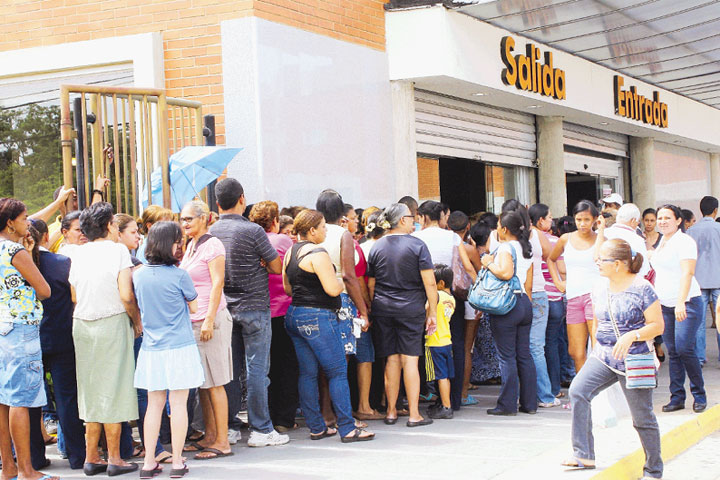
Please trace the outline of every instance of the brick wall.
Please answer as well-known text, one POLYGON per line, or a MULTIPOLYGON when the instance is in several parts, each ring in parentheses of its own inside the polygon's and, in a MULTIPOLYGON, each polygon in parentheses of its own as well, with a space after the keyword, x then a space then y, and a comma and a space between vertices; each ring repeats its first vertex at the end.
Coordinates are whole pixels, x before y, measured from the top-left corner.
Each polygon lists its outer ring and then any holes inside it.
POLYGON ((166 88, 169 96, 202 101, 204 114, 216 114, 216 141, 220 146, 225 142, 220 25, 220 21, 251 15, 321 34, 382 50, 385 44, 383 0, 1 0, 0 5, 0 17, 3 21, 3 34, 0 38, 0 51, 4 51, 119 36, 162 31, 164 48, 166 88))
POLYGON ((420 201, 429 200, 440 200, 439 160, 433 159, 418 157, 417 161, 418 177, 418 196, 420 201))

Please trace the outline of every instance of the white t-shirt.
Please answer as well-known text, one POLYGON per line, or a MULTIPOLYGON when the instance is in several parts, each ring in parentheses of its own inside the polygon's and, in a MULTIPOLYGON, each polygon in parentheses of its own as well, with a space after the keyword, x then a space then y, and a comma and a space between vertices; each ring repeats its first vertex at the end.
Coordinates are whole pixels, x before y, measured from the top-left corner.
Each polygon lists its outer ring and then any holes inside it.
POLYGON ((364 254, 366 260, 369 259, 370 252, 372 248, 377 241, 376 239, 367 239, 366 241, 360 244, 360 247, 364 254))
POLYGON ((542 246, 539 239, 537 230, 533 229, 530 236, 530 242, 532 249, 533 276, 532 287, 532 292, 545 292, 545 279, 542 272, 542 246))
POLYGON ((72 262, 69 277, 70 284, 75 288, 77 301, 73 317, 85 320, 96 320, 116 315, 125 312, 125 308, 120 296, 118 286, 118 276, 120 271, 133 266, 128 249, 124 245, 108 240, 103 241, 90 242, 72 249, 69 253, 72 262))
POLYGON ((643 263, 638 275, 642 277, 646 276, 650 269, 650 267, 645 240, 640 237, 632 227, 616 223, 611 227, 605 230, 604 236, 607 240, 616 239, 621 239, 626 241, 636 253, 640 253, 643 258, 643 263))
POLYGON ((453 246, 460 246, 462 240, 459 235, 450 230, 442 229, 438 227, 431 227, 412 233, 412 235, 422 240, 427 246, 434 264, 444 264, 452 268, 453 246))
MULTIPOLYGON (((654 252, 650 263, 656 272, 655 289, 661 304, 667 307, 676 307, 680 286, 680 280, 682 275, 681 260, 697 260, 697 245, 693 238, 678 230, 672 237, 663 239, 658 247, 654 252)), ((701 291, 698 283, 693 275, 687 299, 701 295, 701 291)))
POLYGON ((507 252, 511 254, 510 249, 511 247, 515 249, 516 259, 516 274, 524 291, 525 282, 527 278, 528 271, 533 264, 533 258, 524 258, 522 251, 522 245, 516 240, 512 240, 512 241, 500 243, 496 252, 495 261, 497 263, 498 254, 503 251, 507 252))

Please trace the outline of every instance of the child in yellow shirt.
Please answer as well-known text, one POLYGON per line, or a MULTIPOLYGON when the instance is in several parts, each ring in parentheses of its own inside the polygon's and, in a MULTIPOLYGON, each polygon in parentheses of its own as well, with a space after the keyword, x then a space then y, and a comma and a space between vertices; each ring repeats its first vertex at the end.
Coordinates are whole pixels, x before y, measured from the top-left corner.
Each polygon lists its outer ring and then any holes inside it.
POLYGON ((440 419, 453 419, 453 413, 450 400, 450 379, 454 377, 454 367, 451 340, 451 335, 449 323, 455 308, 455 302, 450 290, 453 280, 453 272, 449 266, 442 264, 435 264, 434 269, 435 278, 438 292, 437 316, 437 328, 433 334, 426 336, 426 346, 425 353, 427 381, 437 380, 438 389, 441 402, 429 408, 428 412, 429 418, 440 419))

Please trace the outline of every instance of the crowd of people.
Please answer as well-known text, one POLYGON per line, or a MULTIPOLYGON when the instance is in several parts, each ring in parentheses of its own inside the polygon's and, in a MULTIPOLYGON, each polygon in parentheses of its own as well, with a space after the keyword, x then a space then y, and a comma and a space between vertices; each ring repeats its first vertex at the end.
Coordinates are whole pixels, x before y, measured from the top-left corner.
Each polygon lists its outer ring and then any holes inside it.
POLYGON ((369 421, 418 427, 449 419, 464 406, 478 403, 471 393, 479 384, 500 384, 499 396, 489 415, 535 414, 540 408, 556 408, 567 394, 572 411, 572 456, 562 463, 569 468, 595 468, 589 404, 599 392, 619 381, 647 456, 644 472, 647 478, 662 478, 659 428, 652 408, 655 361, 669 359, 670 397, 663 413, 685 408, 687 374, 695 413, 707 406, 702 371, 705 355, 705 313, 719 296, 720 226, 716 221, 718 199, 703 197, 699 223, 673 204, 643 211, 614 194, 603 200, 602 210, 587 200, 573 206, 572 215, 555 218, 544 203, 528 207, 513 199, 505 201, 500 214, 452 211, 443 203, 405 197, 385 208, 354 209, 334 190, 322 191, 313 208, 279 206, 270 200, 248 205, 240 182, 228 177, 214 186, 219 216, 199 199, 184 205, 180 214, 152 205, 138 219, 116 212, 96 189, 90 206, 79 212, 73 189, 59 188, 50 206, 30 216, 21 200, 0 198, 0 454, 3 478, 52 479, 38 471, 47 466, 43 414, 58 416, 58 447, 74 469, 114 476, 140 470, 140 478, 154 478, 168 463, 172 479, 187 474, 186 456, 202 461, 232 455, 243 425, 237 413, 246 409, 250 448, 287 444, 302 415, 312 441, 337 435, 344 444, 375 439, 369 421), (469 301, 477 279, 488 275, 514 286, 512 308, 502 314, 478 311, 469 301), (651 374, 639 379, 625 365, 649 357, 651 374), (133 445, 132 422, 138 426, 141 444, 133 445), (127 461, 142 455, 142 465, 127 461))

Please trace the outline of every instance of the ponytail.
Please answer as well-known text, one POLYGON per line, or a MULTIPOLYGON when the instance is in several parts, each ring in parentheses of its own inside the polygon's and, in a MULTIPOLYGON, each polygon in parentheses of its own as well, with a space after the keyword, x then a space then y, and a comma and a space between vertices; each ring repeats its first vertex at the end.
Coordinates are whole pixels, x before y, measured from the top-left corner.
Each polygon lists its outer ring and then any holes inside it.
POLYGON ((527 213, 523 214, 520 210, 504 212, 500 218, 500 225, 508 229, 511 234, 516 237, 522 248, 523 257, 528 259, 532 257, 532 247, 529 240, 530 236, 529 218, 527 218, 527 213))
POLYGON ((634 274, 638 273, 642 267, 644 261, 643 257, 641 253, 636 253, 634 257, 632 259, 629 264, 629 271, 634 274))

